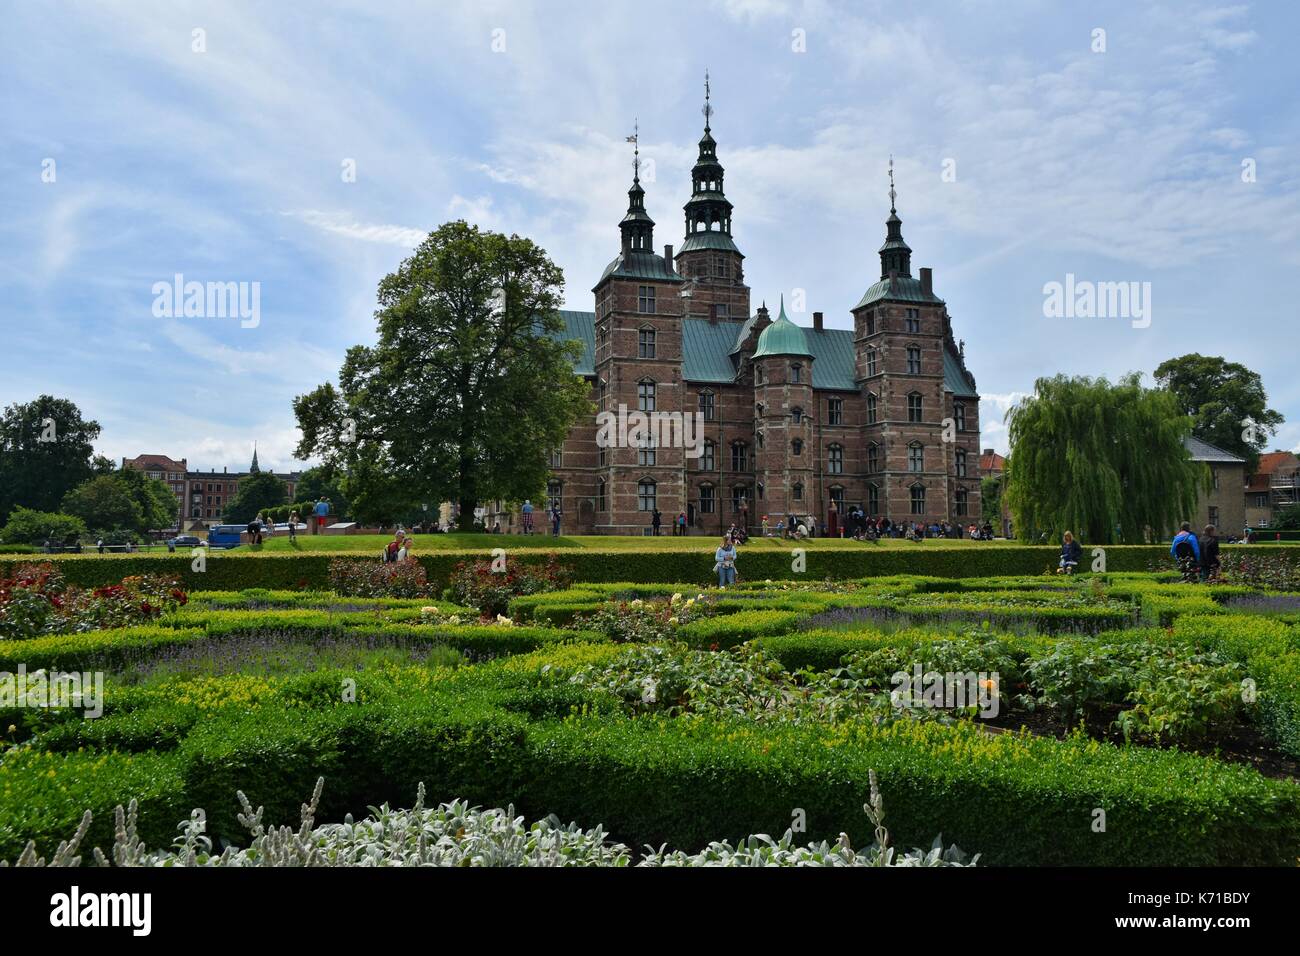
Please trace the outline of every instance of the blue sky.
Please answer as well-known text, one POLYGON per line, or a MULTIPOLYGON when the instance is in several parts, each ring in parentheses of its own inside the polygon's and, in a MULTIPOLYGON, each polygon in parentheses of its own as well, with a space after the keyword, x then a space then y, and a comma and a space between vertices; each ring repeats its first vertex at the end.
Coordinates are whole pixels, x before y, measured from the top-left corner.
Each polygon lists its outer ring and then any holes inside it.
POLYGON ((188 458, 191 468, 245 467, 256 439, 262 465, 292 466, 292 398, 335 376, 347 346, 372 340, 375 287, 427 231, 454 217, 534 238, 566 272, 568 307, 591 310, 590 287, 616 251, 631 169, 626 137, 639 119, 643 156, 655 164, 646 194, 659 245, 682 242, 682 212, 700 131, 703 70, 712 72, 715 133, 755 304, 800 289, 831 326, 850 327, 849 310, 878 276, 890 153, 896 158, 899 210, 915 267, 931 265, 983 395, 984 444, 1006 450, 1002 412, 1041 375, 1148 373, 1164 359, 1191 351, 1225 355, 1262 373, 1272 404, 1289 419, 1273 446, 1300 447, 1300 152, 1300 73, 1294 48, 1300 20, 1295 4, 966 2, 846 3, 756 0, 632 3, 421 2, 4 4, 0 46, 0 404, 50 393, 71 398, 105 427, 99 450, 116 458, 150 452, 188 458), (1043 316, 1044 285, 1070 275, 1089 281, 1151 282, 1151 323, 1043 316), (260 321, 155 316, 153 285, 181 273, 187 280, 260 283, 260 321), (1244 161, 1253 159, 1255 182, 1243 182, 1244 161))

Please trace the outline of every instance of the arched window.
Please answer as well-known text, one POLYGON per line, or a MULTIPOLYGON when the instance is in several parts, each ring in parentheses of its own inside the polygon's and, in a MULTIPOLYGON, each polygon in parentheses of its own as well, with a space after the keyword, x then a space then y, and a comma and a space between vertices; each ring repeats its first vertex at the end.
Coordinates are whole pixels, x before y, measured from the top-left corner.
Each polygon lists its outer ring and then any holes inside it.
POLYGON ((876 375, 878 370, 877 365, 877 360, 878 354, 876 349, 870 347, 866 354, 866 371, 868 376, 872 376, 876 375))
POLYGON ((803 501, 803 485, 799 482, 795 482, 792 487, 792 499, 796 501, 803 501))
POLYGON ((907 399, 908 411, 908 421, 914 423, 920 423, 923 419, 923 399, 921 393, 917 392, 908 393, 907 399))
POLYGON ((791 447, 792 454, 795 456, 800 456, 803 448, 803 441, 797 438, 792 440, 791 447))
POLYGON ((910 472, 919 473, 923 471, 923 450, 922 445, 918 442, 912 442, 908 448, 908 469, 910 472))
POLYGON ((956 477, 967 477, 967 453, 965 449, 957 449, 955 455, 956 477))
POLYGON ((921 373, 921 351, 919 347, 915 346, 908 346, 906 351, 907 359, 907 366, 908 374, 916 375, 921 373))
POLYGON ((912 486, 910 490, 910 502, 911 506, 910 510, 912 515, 924 515, 926 512, 925 506, 926 492, 925 486, 919 483, 912 486))
POLYGON ((843 474, 843 447, 838 444, 831 444, 828 449, 828 474, 843 474))
POLYGON ((643 512, 653 512, 656 508, 656 492, 657 488, 655 480, 648 478, 642 478, 638 484, 638 511, 643 512))
POLYGON ((651 327, 645 326, 638 330, 638 358, 655 358, 656 348, 656 331, 651 327))
POLYGON ((649 412, 655 410, 655 399, 656 387, 654 382, 649 379, 643 379, 637 384, 638 406, 639 411, 649 412))
POLYGON ((801 407, 796 406, 791 410, 792 422, 797 425, 802 423, 803 417, 803 411, 801 407))

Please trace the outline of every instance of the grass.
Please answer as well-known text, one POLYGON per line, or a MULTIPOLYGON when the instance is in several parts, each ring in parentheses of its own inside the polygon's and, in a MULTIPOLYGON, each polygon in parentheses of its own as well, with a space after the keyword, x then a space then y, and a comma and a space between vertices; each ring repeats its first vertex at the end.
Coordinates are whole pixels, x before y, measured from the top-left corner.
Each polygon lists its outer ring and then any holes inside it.
MULTIPOLYGON (((494 548, 556 550, 697 551, 715 548, 721 536, 711 534, 675 538, 669 535, 659 537, 596 535, 525 535, 457 534, 416 535, 413 540, 416 553, 451 551, 486 551, 494 548)), ((788 551, 798 547, 810 550, 830 550, 1001 547, 1019 544, 1013 541, 975 542, 966 539, 928 539, 919 543, 898 539, 887 539, 877 543, 856 542, 850 539, 808 539, 798 542, 785 539, 752 537, 741 551, 788 551)), ((392 535, 313 536, 301 534, 292 543, 285 534, 266 539, 260 550, 266 552, 339 553, 378 552, 392 539, 392 535)), ((239 551, 258 550, 243 545, 239 551)))

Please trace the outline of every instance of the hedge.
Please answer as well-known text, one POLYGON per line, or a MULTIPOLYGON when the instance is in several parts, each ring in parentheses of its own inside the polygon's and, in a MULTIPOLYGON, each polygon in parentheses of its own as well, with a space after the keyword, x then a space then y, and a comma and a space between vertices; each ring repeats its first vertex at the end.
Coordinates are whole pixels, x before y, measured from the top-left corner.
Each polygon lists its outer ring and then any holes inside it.
MULTIPOLYGON (((3 757, 3 773, 21 775, 20 787, 0 791, 0 856, 13 856, 30 835, 47 848, 70 833, 82 808, 92 807, 101 825, 114 803, 143 792, 142 829, 155 843, 165 842, 190 806, 206 808, 213 836, 247 839, 235 820, 235 789, 266 808, 265 824, 294 823, 319 774, 327 777, 320 818, 331 819, 381 803, 409 804, 422 780, 434 801, 462 797, 484 805, 514 804, 519 813, 601 823, 621 842, 697 848, 708 840, 785 830, 796 807, 806 812, 809 839, 830 839, 846 831, 856 843, 869 841, 871 825, 862 812, 869 769, 878 772, 892 836, 899 845, 926 844, 937 832, 993 865, 1284 865, 1300 854, 1300 786, 1187 753, 1017 735, 990 735, 976 726, 913 721, 797 727, 708 718, 632 718, 609 713, 563 717, 583 699, 567 681, 538 679, 489 665, 440 681, 425 693, 391 694, 360 703, 289 710, 281 706, 233 707, 205 716, 169 755, 40 755, 53 766, 75 768, 80 775, 27 773, 12 754, 3 757), (1092 831, 1096 807, 1108 814, 1105 833, 1092 831)), ((342 671, 311 675, 324 686, 338 682, 342 671)))
MULTIPOLYGON (((1047 546, 966 547, 952 548, 916 546, 915 550, 877 548, 866 544, 842 548, 806 550, 806 572, 794 573, 789 551, 741 551, 738 567, 741 581, 849 579, 914 574, 953 578, 1041 573, 1056 566, 1058 550, 1047 546)), ((296 590, 329 588, 328 564, 335 559, 369 561, 374 558, 354 554, 234 552, 208 554, 204 573, 192 570, 190 556, 178 554, 42 555, 39 559, 57 561, 69 582, 87 587, 118 583, 124 576, 151 573, 175 575, 191 590, 241 590, 253 587, 296 590)), ((552 552, 584 582, 695 582, 694 587, 714 582, 712 550, 697 548, 683 551, 517 550, 510 559, 541 564, 552 552)), ((1106 548, 1109 571, 1144 571, 1151 565, 1164 566, 1170 562, 1167 546, 1127 545, 1106 548)), ((453 566, 462 561, 487 561, 491 555, 484 551, 446 552, 418 555, 436 592, 447 586, 453 566)), ((1300 563, 1300 548, 1286 545, 1249 545, 1250 554, 1279 554, 1300 563)), ((0 575, 14 564, 32 561, 30 556, 0 556, 0 575)))

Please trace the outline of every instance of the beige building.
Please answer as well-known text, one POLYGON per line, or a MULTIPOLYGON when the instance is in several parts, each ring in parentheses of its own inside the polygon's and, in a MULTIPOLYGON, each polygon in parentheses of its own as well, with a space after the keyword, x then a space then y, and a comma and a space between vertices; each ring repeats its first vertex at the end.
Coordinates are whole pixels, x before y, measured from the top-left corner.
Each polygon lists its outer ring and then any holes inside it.
POLYGON ((1184 441, 1193 461, 1203 462, 1209 467, 1212 483, 1210 490, 1201 493, 1195 513, 1190 519, 1198 535, 1206 525, 1215 525, 1221 537, 1240 535, 1247 524, 1245 501, 1242 490, 1245 485, 1245 460, 1229 452, 1194 437, 1190 437, 1184 441))

